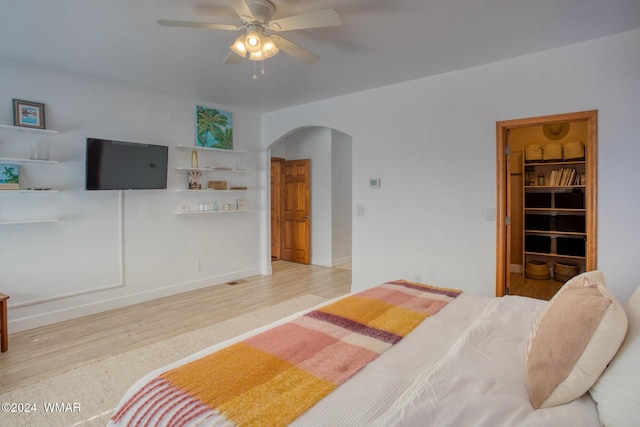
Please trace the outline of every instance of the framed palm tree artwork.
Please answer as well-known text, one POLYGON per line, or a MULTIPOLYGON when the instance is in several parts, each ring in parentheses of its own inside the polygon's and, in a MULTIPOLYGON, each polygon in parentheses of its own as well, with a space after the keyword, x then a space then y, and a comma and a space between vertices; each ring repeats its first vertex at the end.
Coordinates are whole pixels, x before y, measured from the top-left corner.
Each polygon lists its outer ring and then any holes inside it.
POLYGON ((19 170, 17 164, 0 164, 0 190, 15 190, 19 189, 19 170))
POLYGON ((198 106, 196 108, 196 146, 233 150, 233 142, 232 113, 218 110, 213 108, 198 106))

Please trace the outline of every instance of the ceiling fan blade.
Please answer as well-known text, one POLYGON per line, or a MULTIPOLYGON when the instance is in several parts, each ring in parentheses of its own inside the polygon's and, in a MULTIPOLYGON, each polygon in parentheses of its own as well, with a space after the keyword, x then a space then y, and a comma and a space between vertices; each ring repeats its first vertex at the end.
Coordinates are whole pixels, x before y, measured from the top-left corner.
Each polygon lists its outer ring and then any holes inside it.
POLYGON ((320 58, 319 56, 288 40, 274 34, 272 37, 275 43, 281 50, 304 63, 309 65, 317 62, 320 58))
POLYGON ((243 58, 242 56, 238 55, 234 52, 230 51, 224 61, 224 64, 236 64, 241 62, 243 58))
POLYGON ((187 21, 169 20, 160 19, 156 22, 162 26, 177 27, 196 28, 209 29, 232 30, 238 30, 243 28, 243 26, 239 26, 227 24, 222 24, 202 22, 187 21))
POLYGON ((251 22, 255 21, 254 15, 250 8, 248 4, 245 0, 228 0, 228 1, 232 7, 236 12, 243 22, 251 22))
POLYGON ((270 21, 269 26, 273 31, 287 31, 305 29, 338 26, 342 25, 342 21, 337 12, 333 9, 327 9, 319 11, 277 19, 270 21))

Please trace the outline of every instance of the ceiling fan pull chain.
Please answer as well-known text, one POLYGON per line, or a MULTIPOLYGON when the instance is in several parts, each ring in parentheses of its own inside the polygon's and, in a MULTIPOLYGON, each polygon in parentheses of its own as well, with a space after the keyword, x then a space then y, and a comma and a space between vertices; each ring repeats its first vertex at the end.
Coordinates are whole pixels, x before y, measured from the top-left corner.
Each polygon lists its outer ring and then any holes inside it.
POLYGON ((253 77, 254 80, 257 79, 256 68, 257 65, 255 61, 253 61, 253 66, 254 70, 253 77))
POLYGON ((261 74, 263 75, 265 74, 264 65, 264 60, 260 62, 262 63, 261 67, 261 74))

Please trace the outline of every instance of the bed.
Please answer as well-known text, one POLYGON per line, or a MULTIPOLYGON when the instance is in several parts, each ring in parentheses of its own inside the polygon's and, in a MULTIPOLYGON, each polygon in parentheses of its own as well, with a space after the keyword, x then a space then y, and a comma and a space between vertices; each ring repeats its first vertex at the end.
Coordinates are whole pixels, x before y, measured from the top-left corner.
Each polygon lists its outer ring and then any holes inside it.
MULTIPOLYGON (((640 376, 636 361, 640 353, 640 289, 623 307, 607 289, 602 273, 594 270, 568 281, 550 302, 515 296, 491 298, 403 281, 393 281, 352 296, 375 299, 379 295, 387 303, 391 295, 417 294, 428 288, 429 295, 420 295, 420 305, 403 300, 393 312, 426 313, 418 322, 412 319, 400 321, 386 314, 384 330, 392 330, 400 339, 370 335, 367 328, 348 334, 334 333, 342 344, 350 340, 350 347, 367 348, 356 357, 365 361, 342 378, 327 393, 290 418, 280 417, 307 395, 322 388, 322 383, 315 383, 305 391, 299 376, 290 381, 292 389, 304 389, 299 396, 287 389, 259 386, 251 389, 267 390, 277 402, 264 403, 246 398, 248 392, 233 401, 246 400, 237 418, 227 404, 210 396, 209 380, 223 376, 234 379, 241 377, 247 362, 240 359, 250 344, 276 354, 284 354, 277 341, 295 342, 295 329, 302 324, 313 329, 319 313, 325 315, 343 304, 343 298, 303 312, 209 348, 148 374, 130 387, 114 412, 109 426, 152 425, 216 426, 222 425, 365 426, 458 426, 462 425, 521 426, 616 426, 633 425, 640 416, 640 376), (190 368, 193 375, 166 393, 157 385, 159 379, 173 381, 190 368), (240 345, 242 352, 232 354, 227 376, 215 358, 240 345), (214 375, 204 373, 204 363, 215 364, 214 375), (291 332, 290 339, 281 340, 274 330, 291 332), (403 335, 408 323, 416 323, 403 335), (187 392, 193 381, 195 393, 187 392)), ((314 358, 329 364, 327 354, 310 351, 314 342, 324 339, 305 329, 300 346, 290 348, 283 358, 315 375, 319 368, 306 362, 314 358)), ((349 371, 343 361, 337 363, 327 378, 335 379, 335 372, 349 371)), ((261 371, 247 371, 250 379, 260 375, 261 371)), ((328 368, 317 375, 323 377, 328 368)))

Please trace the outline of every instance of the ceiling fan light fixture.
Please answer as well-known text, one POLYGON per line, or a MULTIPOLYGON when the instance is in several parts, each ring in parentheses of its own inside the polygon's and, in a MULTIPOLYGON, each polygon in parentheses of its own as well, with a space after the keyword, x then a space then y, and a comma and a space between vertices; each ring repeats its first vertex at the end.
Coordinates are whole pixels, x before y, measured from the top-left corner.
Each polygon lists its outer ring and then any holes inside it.
POLYGON ((244 42, 245 36, 243 35, 237 38, 231 46, 230 49, 239 56, 246 57, 247 51, 247 49, 244 42))
POLYGON ((248 52, 252 53, 260 51, 262 46, 262 41, 261 36, 259 32, 254 30, 252 30, 247 33, 244 44, 248 52))
POLYGON ((265 58, 270 58, 276 55, 279 51, 279 49, 275 43, 272 37, 271 37, 267 35, 263 37, 262 44, 262 54, 263 52, 265 58))
POLYGON ((257 61, 261 61, 267 58, 265 57, 264 53, 260 50, 256 52, 250 52, 249 55, 249 60, 257 61))

